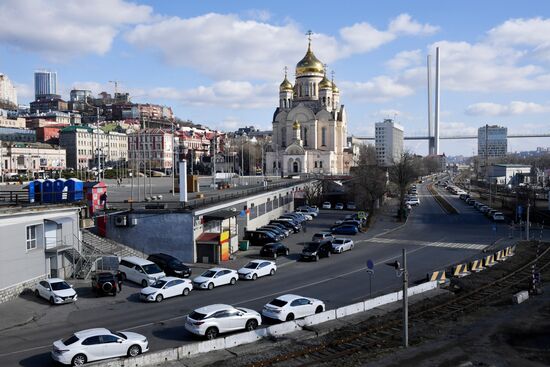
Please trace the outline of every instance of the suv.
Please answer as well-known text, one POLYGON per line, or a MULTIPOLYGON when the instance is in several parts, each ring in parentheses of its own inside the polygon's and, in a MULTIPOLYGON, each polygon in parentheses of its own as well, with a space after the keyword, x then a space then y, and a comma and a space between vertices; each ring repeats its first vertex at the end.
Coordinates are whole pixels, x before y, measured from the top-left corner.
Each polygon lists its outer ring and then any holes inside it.
POLYGON ((121 259, 119 266, 119 270, 121 271, 123 278, 134 282, 140 284, 144 287, 149 286, 154 283, 159 279, 167 275, 159 268, 159 266, 152 262, 136 256, 129 256, 121 259))
POLYGON ((117 281, 113 273, 107 272, 101 272, 99 273, 94 273, 91 278, 92 282, 92 291, 99 295, 105 295, 110 294, 115 297, 117 293, 117 281))
POLYGON ((162 253, 155 253, 157 254, 152 254, 146 259, 153 262, 159 266, 168 276, 183 277, 189 277, 191 274, 191 270, 188 266, 184 265, 182 261, 170 255, 162 253))
POLYGON ((279 242, 275 242, 277 243, 269 243, 263 246, 260 251, 260 256, 264 257, 268 257, 277 258, 278 255, 283 255, 288 256, 290 252, 289 248, 283 244, 279 242))
POLYGON ((317 242, 323 241, 325 240, 332 241, 334 238, 332 234, 328 232, 318 232, 320 233, 315 233, 312 237, 312 241, 317 242))
POLYGON ((255 245, 262 245, 273 242, 277 242, 275 235, 270 232, 264 231, 266 232, 260 231, 249 231, 245 232, 245 239, 247 239, 250 241, 250 245, 254 246, 255 245))
POLYGON ((311 260, 318 261, 320 257, 330 257, 332 248, 331 241, 325 241, 318 242, 306 242, 302 251, 301 258, 303 260, 311 260))

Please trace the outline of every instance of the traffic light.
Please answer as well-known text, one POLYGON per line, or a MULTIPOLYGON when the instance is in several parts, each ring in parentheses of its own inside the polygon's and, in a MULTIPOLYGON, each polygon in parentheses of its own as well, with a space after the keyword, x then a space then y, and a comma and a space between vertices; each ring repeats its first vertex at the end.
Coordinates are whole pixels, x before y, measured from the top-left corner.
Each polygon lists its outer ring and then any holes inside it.
POLYGON ((400 270, 400 265, 399 261, 394 261, 396 262, 386 263, 386 265, 393 267, 394 267, 395 270, 400 270))

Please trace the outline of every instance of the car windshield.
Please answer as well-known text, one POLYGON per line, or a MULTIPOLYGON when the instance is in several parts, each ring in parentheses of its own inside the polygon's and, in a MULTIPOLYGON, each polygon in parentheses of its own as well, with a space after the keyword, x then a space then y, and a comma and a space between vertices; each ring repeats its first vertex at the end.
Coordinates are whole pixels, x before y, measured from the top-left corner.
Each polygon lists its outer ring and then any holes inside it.
POLYGON ((333 242, 333 244, 339 245, 340 244, 344 244, 345 242, 344 240, 340 239, 335 239, 333 242))
POLYGON ((216 273, 215 271, 209 270, 200 275, 203 277, 212 278, 216 273))
POLYGON ((150 286, 156 288, 161 289, 167 282, 165 280, 159 280, 157 281, 150 286))
POLYGON ((171 267, 177 268, 178 267, 182 267, 183 265, 180 261, 176 260, 171 260, 169 263, 171 267))
POLYGON ((194 320, 203 320, 206 316, 207 315, 194 311, 189 314, 189 318, 193 319, 194 320))
POLYGON ((275 298, 277 299, 272 300, 269 304, 274 306, 281 307, 285 306, 288 302, 282 300, 275 298))
POLYGON ((317 239, 321 239, 325 236, 321 234, 320 234, 316 234, 312 237, 317 239))
POLYGON ((254 262, 250 262, 244 266, 246 267, 244 268, 251 269, 256 269, 258 265, 259 264, 254 262))
POLYGON ((121 338, 125 339, 125 340, 127 339, 126 335, 120 332, 109 330, 111 334, 112 334, 121 338))
POLYGON ((310 243, 306 245, 304 249, 306 251, 312 252, 317 250, 319 246, 319 244, 315 243, 310 243))
POLYGON ((162 270, 155 264, 148 264, 150 265, 145 265, 143 266, 143 270, 148 274, 154 274, 162 272, 162 270))
POLYGON ((266 245, 262 248, 265 250, 271 250, 276 246, 272 245, 266 245))
POLYGON ((56 291, 63 290, 71 288, 69 284, 63 281, 61 282, 51 283, 51 286, 52 290, 56 291))
POLYGON ((71 345, 79 340, 75 335, 73 335, 68 338, 62 341, 64 345, 68 346, 71 345))

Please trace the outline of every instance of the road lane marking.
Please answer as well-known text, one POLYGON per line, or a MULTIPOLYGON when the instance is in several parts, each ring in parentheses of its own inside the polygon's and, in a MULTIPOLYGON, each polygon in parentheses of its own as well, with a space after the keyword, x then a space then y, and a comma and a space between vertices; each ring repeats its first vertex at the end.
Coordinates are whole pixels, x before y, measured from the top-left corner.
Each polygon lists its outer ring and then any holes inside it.
POLYGON ((27 352, 35 350, 50 348, 53 346, 51 345, 47 345, 45 346, 41 346, 29 348, 22 350, 5 353, 0 354, 0 357, 2 357, 20 353, 27 352))

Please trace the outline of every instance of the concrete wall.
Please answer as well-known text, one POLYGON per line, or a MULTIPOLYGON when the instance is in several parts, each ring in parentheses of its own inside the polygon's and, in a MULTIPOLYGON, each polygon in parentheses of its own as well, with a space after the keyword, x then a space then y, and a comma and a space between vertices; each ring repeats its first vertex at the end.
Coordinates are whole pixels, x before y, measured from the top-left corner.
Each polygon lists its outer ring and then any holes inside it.
POLYGON ((136 226, 122 227, 118 227, 114 225, 114 215, 109 216, 107 223, 107 237, 135 249, 148 254, 158 252, 164 252, 172 255, 185 262, 195 262, 195 248, 193 236, 193 217, 192 213, 180 212, 157 212, 154 210, 146 211, 132 212, 129 216, 128 223, 132 223, 133 219, 137 220, 136 226))

